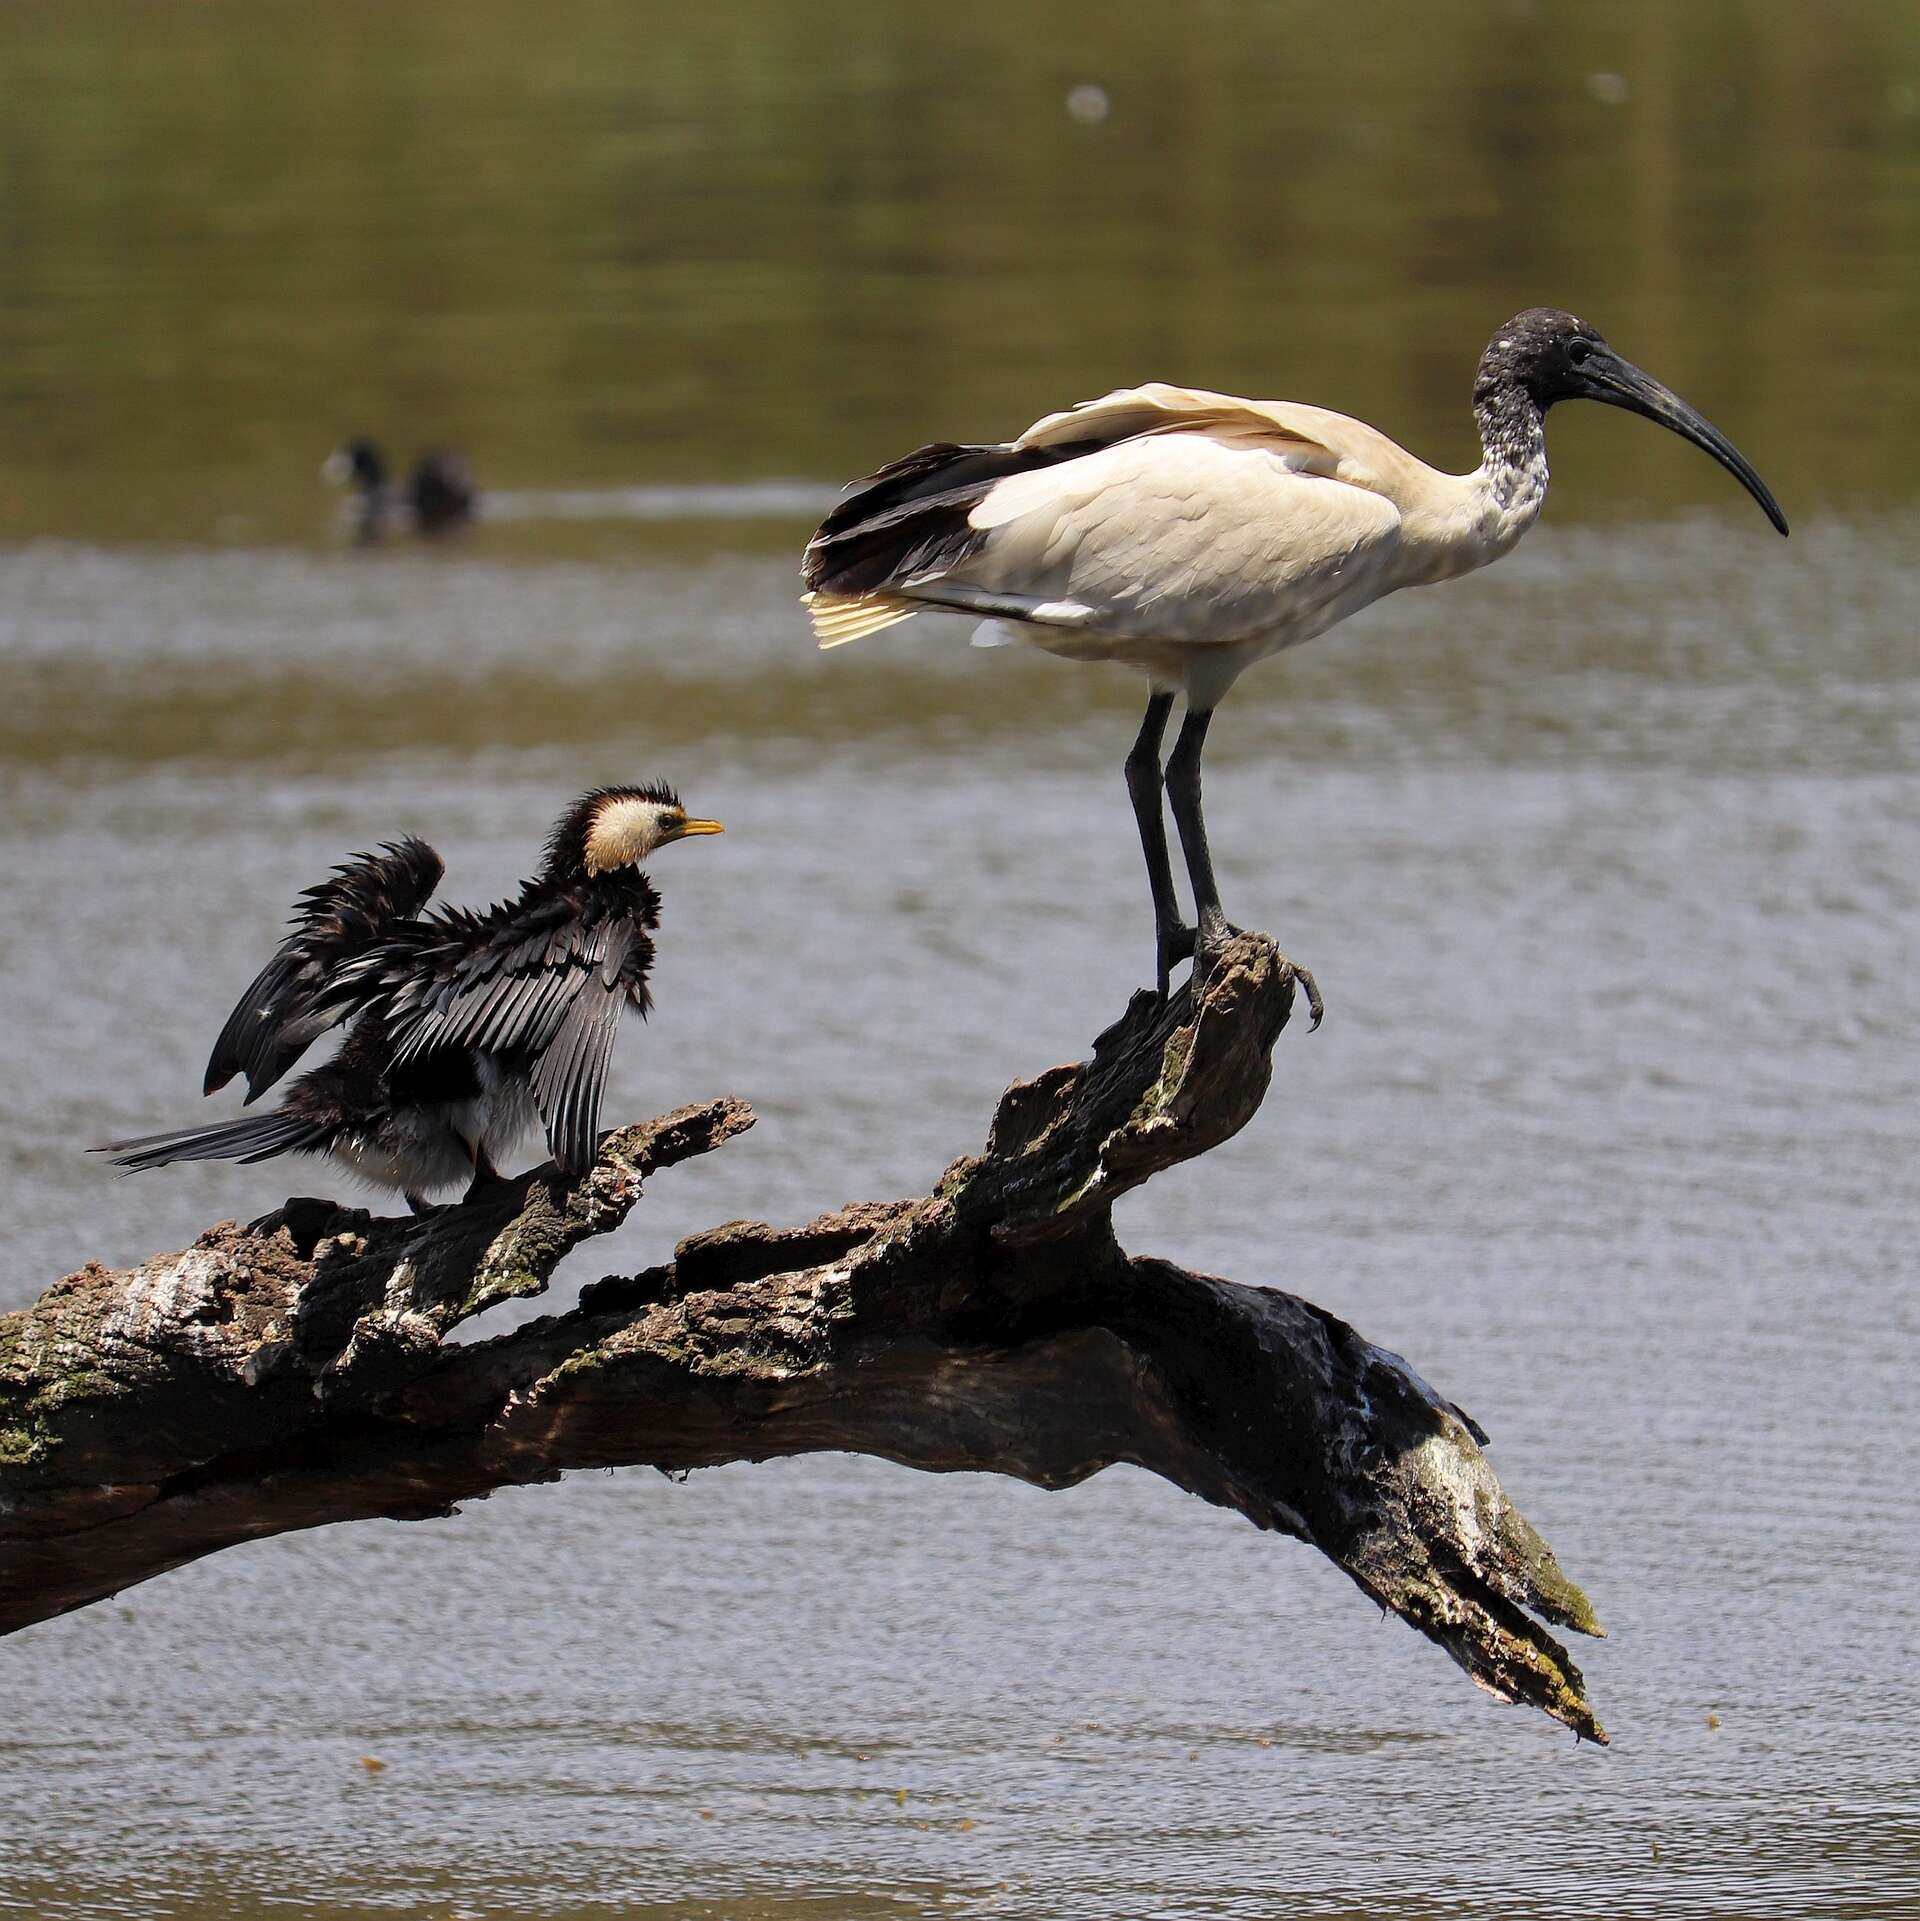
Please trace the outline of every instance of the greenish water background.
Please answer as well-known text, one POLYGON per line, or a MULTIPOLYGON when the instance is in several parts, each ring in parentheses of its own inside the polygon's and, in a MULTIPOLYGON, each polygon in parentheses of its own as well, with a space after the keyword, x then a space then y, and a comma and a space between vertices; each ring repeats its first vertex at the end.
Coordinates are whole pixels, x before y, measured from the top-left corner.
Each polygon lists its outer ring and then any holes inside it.
POLYGON ((1598 407, 1556 413, 1544 524, 1490 574, 1396 599, 1243 683, 1212 733, 1208 792, 1226 901, 1316 968, 1329 1022, 1283 1042, 1274 1096, 1245 1135, 1122 1207, 1128 1246, 1305 1292, 1404 1354, 1492 1429, 1500 1471, 1613 1630, 1582 1658, 1617 1744, 1604 1756, 1491 1705, 1312 1556, 1123 1471, 1063 1496, 843 1458, 522 1490, 435 1527, 363 1526, 236 1550, 0 1645, 0 1913, 94 1916, 1014 1917, 1708 1918, 1920 1914, 1916 1316, 1920 741, 1912 345, 1920 315, 1920 15, 1894 4, 1368 6, 401 5, 67 1, 0 8, 0 1156, 8 1181, 2 1311, 91 1256, 122 1263, 335 1179, 322 1169, 188 1167, 118 1182, 79 1148, 192 1117, 207 1042, 300 888, 347 850, 404 829, 433 838, 464 901, 511 886, 564 797, 591 781, 664 773, 730 834, 665 855, 658 1012, 615 1056, 614 1115, 734 1091, 763 1116, 743 1142, 670 1178, 564 1285, 661 1258, 693 1228, 920 1190, 979 1137, 1001 1085, 1082 1051, 1148 967, 1146 897, 1118 773, 1140 700, 1127 677, 965 642, 930 619, 821 658, 794 603, 796 549, 834 485, 927 437, 993 437, 1112 384, 1154 376, 1350 408, 1444 465, 1471 464, 1466 383, 1490 327, 1524 304, 1570 304, 1725 427, 1776 488, 1796 528, 1781 544, 1723 473, 1668 435, 1598 407), (352 550, 315 469, 352 430, 469 450, 492 510, 450 547, 352 550))
MULTIPOLYGON (((1287 4, 905 6, 882 0, 747 0, 717 8, 333 0, 328 6, 84 2, 0 12, 0 532, 82 537, 310 540, 324 524, 310 476, 320 453, 350 430, 462 442, 497 487, 843 478, 918 437, 995 437, 1066 401, 1153 373, 1243 392, 1309 397, 1366 416, 1440 462, 1472 464, 1462 393, 1490 326, 1523 304, 1570 305, 1720 418, 1799 506, 1910 496, 1909 371, 1920 315, 1920 15, 1893 4, 1379 4, 1354 12, 1287 4), (1063 104, 1081 84, 1107 91, 1108 118, 1083 124, 1063 104)), ((1717 475, 1618 421, 1588 421, 1558 449, 1570 510, 1723 498, 1717 475)))

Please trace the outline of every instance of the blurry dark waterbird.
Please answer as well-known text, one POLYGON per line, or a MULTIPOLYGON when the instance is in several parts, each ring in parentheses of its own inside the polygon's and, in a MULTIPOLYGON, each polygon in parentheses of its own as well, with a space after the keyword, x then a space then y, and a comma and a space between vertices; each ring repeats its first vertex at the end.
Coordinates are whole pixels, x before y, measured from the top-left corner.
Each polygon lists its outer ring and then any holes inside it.
POLYGON ((330 454, 321 469, 325 477, 354 491, 354 533, 361 542, 373 542, 395 526, 436 538, 469 524, 475 516, 478 493, 468 462, 452 449, 429 450, 417 459, 402 486, 393 486, 385 454, 375 440, 357 435, 330 454))
MULTIPOLYGON (((982 644, 1016 639, 1070 659, 1124 663, 1147 676, 1151 696, 1125 771, 1153 895, 1158 990, 1165 996, 1173 964, 1228 939, 1202 813, 1200 759, 1214 708, 1252 663, 1314 637, 1390 592, 1463 575, 1505 554, 1538 517, 1548 484, 1544 418, 1556 402, 1587 398, 1638 413, 1690 440, 1731 472, 1784 536, 1786 519, 1754 468, 1712 424, 1569 313, 1535 308, 1497 329, 1480 360, 1471 396, 1483 459, 1464 476, 1434 470, 1366 423, 1321 408, 1148 383, 1044 417, 1009 444, 928 444, 858 482, 808 543, 803 562, 804 597, 820 647, 832 648, 934 607, 983 617, 982 644), (1174 815, 1195 899, 1195 925, 1180 921, 1162 813, 1163 789, 1174 815), (1175 696, 1187 705, 1178 741, 1162 768, 1161 749, 1175 696)), ((1321 999, 1301 972, 1317 1026, 1321 999)))
POLYGON ((290 1152, 329 1154, 372 1184, 402 1191, 412 1206, 463 1180, 481 1187, 537 1117, 561 1171, 574 1178, 592 1165, 612 1044, 626 1006, 646 1014, 660 898, 638 864, 674 840, 722 832, 720 822, 691 817, 668 786, 596 788, 574 803, 552 831, 542 869, 513 899, 483 911, 448 908, 423 913, 443 870, 435 850, 411 837, 355 857, 300 897, 287 938, 241 997, 217 1041, 205 1075, 208 1093, 244 1073, 250 1102, 277 1082, 329 1027, 351 1020, 350 1035, 333 1059, 297 1079, 274 1112, 113 1143, 100 1150, 131 1170, 193 1159, 259 1160, 290 1152))

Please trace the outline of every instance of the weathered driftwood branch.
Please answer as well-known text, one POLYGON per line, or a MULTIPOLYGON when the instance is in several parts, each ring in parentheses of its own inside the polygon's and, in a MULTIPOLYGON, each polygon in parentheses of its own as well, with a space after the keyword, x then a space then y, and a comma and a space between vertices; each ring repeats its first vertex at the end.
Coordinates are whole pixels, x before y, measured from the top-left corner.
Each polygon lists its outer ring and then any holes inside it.
POLYGON ((863 1451, 926 1470, 991 1470, 1057 1489, 1123 1460, 1322 1550, 1374 1598, 1439 1643, 1482 1685, 1602 1740, 1576 1667, 1536 1619, 1598 1633, 1589 1605, 1497 1485, 1470 1421, 1395 1357, 1303 1299, 1125 1255, 1110 1229, 1115 1196, 1236 1133, 1258 1108, 1295 991, 1291 970, 1264 938, 1241 936, 1194 999, 1138 997, 1083 1065, 1055 1069, 1003 1096, 984 1154, 957 1162, 927 1198, 848 1207, 795 1229, 738 1221, 689 1239, 668 1265, 589 1286, 576 1309, 479 1344, 445 1344, 450 1329, 508 1296, 539 1292, 566 1252, 623 1221, 654 1172, 718 1146, 753 1123, 743 1103, 719 1100, 609 1135, 591 1175, 569 1191, 548 1167, 422 1220, 378 1218, 311 1199, 120 1274, 89 1266, 0 1323, 0 1632, 73 1609, 234 1542, 361 1516, 428 1517, 499 1486, 553 1479, 564 1469, 646 1463, 668 1471, 822 1450, 863 1451))

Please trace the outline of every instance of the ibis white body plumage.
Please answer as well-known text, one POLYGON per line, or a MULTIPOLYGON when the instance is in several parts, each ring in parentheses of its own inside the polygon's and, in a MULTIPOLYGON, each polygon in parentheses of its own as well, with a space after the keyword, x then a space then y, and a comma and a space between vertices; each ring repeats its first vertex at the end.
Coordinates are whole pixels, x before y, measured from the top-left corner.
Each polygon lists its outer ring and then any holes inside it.
POLYGON ((1122 662, 1199 708, 1211 707, 1252 662, 1317 636, 1386 593, 1468 572, 1504 554, 1536 518, 1547 487, 1544 454, 1516 470, 1497 464, 1460 477, 1436 471, 1363 422, 1318 408, 1257 401, 1154 383, 1046 417, 1009 445, 1012 452, 1104 441, 1096 450, 993 481, 965 518, 978 540, 954 560, 895 578, 884 591, 857 596, 808 596, 821 643, 833 646, 933 606, 976 612, 1007 623, 1010 635, 1065 658, 1122 662))

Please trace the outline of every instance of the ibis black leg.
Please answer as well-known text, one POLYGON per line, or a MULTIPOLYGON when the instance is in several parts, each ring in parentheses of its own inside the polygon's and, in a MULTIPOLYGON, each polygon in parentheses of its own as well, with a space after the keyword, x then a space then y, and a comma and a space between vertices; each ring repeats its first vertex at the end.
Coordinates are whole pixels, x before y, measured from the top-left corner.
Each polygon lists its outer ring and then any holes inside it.
MULTIPOLYGON (((1212 710, 1189 710, 1165 770, 1166 790, 1186 858, 1196 906, 1197 958, 1223 946, 1237 930, 1227 924, 1221 907, 1203 818, 1200 763, 1212 710)), ((1295 965, 1294 974, 1307 995, 1313 1027, 1318 1027, 1325 1008, 1311 974, 1295 965)))
POLYGON ((417 1217, 432 1211, 432 1205, 423 1194, 408 1190, 404 1194, 404 1198, 411 1213, 417 1217))
POLYGON ((1195 902, 1198 946, 1202 950, 1222 944, 1231 933, 1221 909, 1202 812, 1200 762, 1212 710, 1189 711, 1165 770, 1166 790, 1186 860, 1195 902))
POLYGON ((1194 953, 1195 930, 1180 921, 1166 837, 1162 804, 1163 780, 1159 753, 1174 698, 1170 693, 1156 693, 1150 698, 1140 731, 1125 763, 1126 780, 1146 861, 1155 916, 1157 989, 1163 1000, 1168 995, 1171 966, 1194 953))

